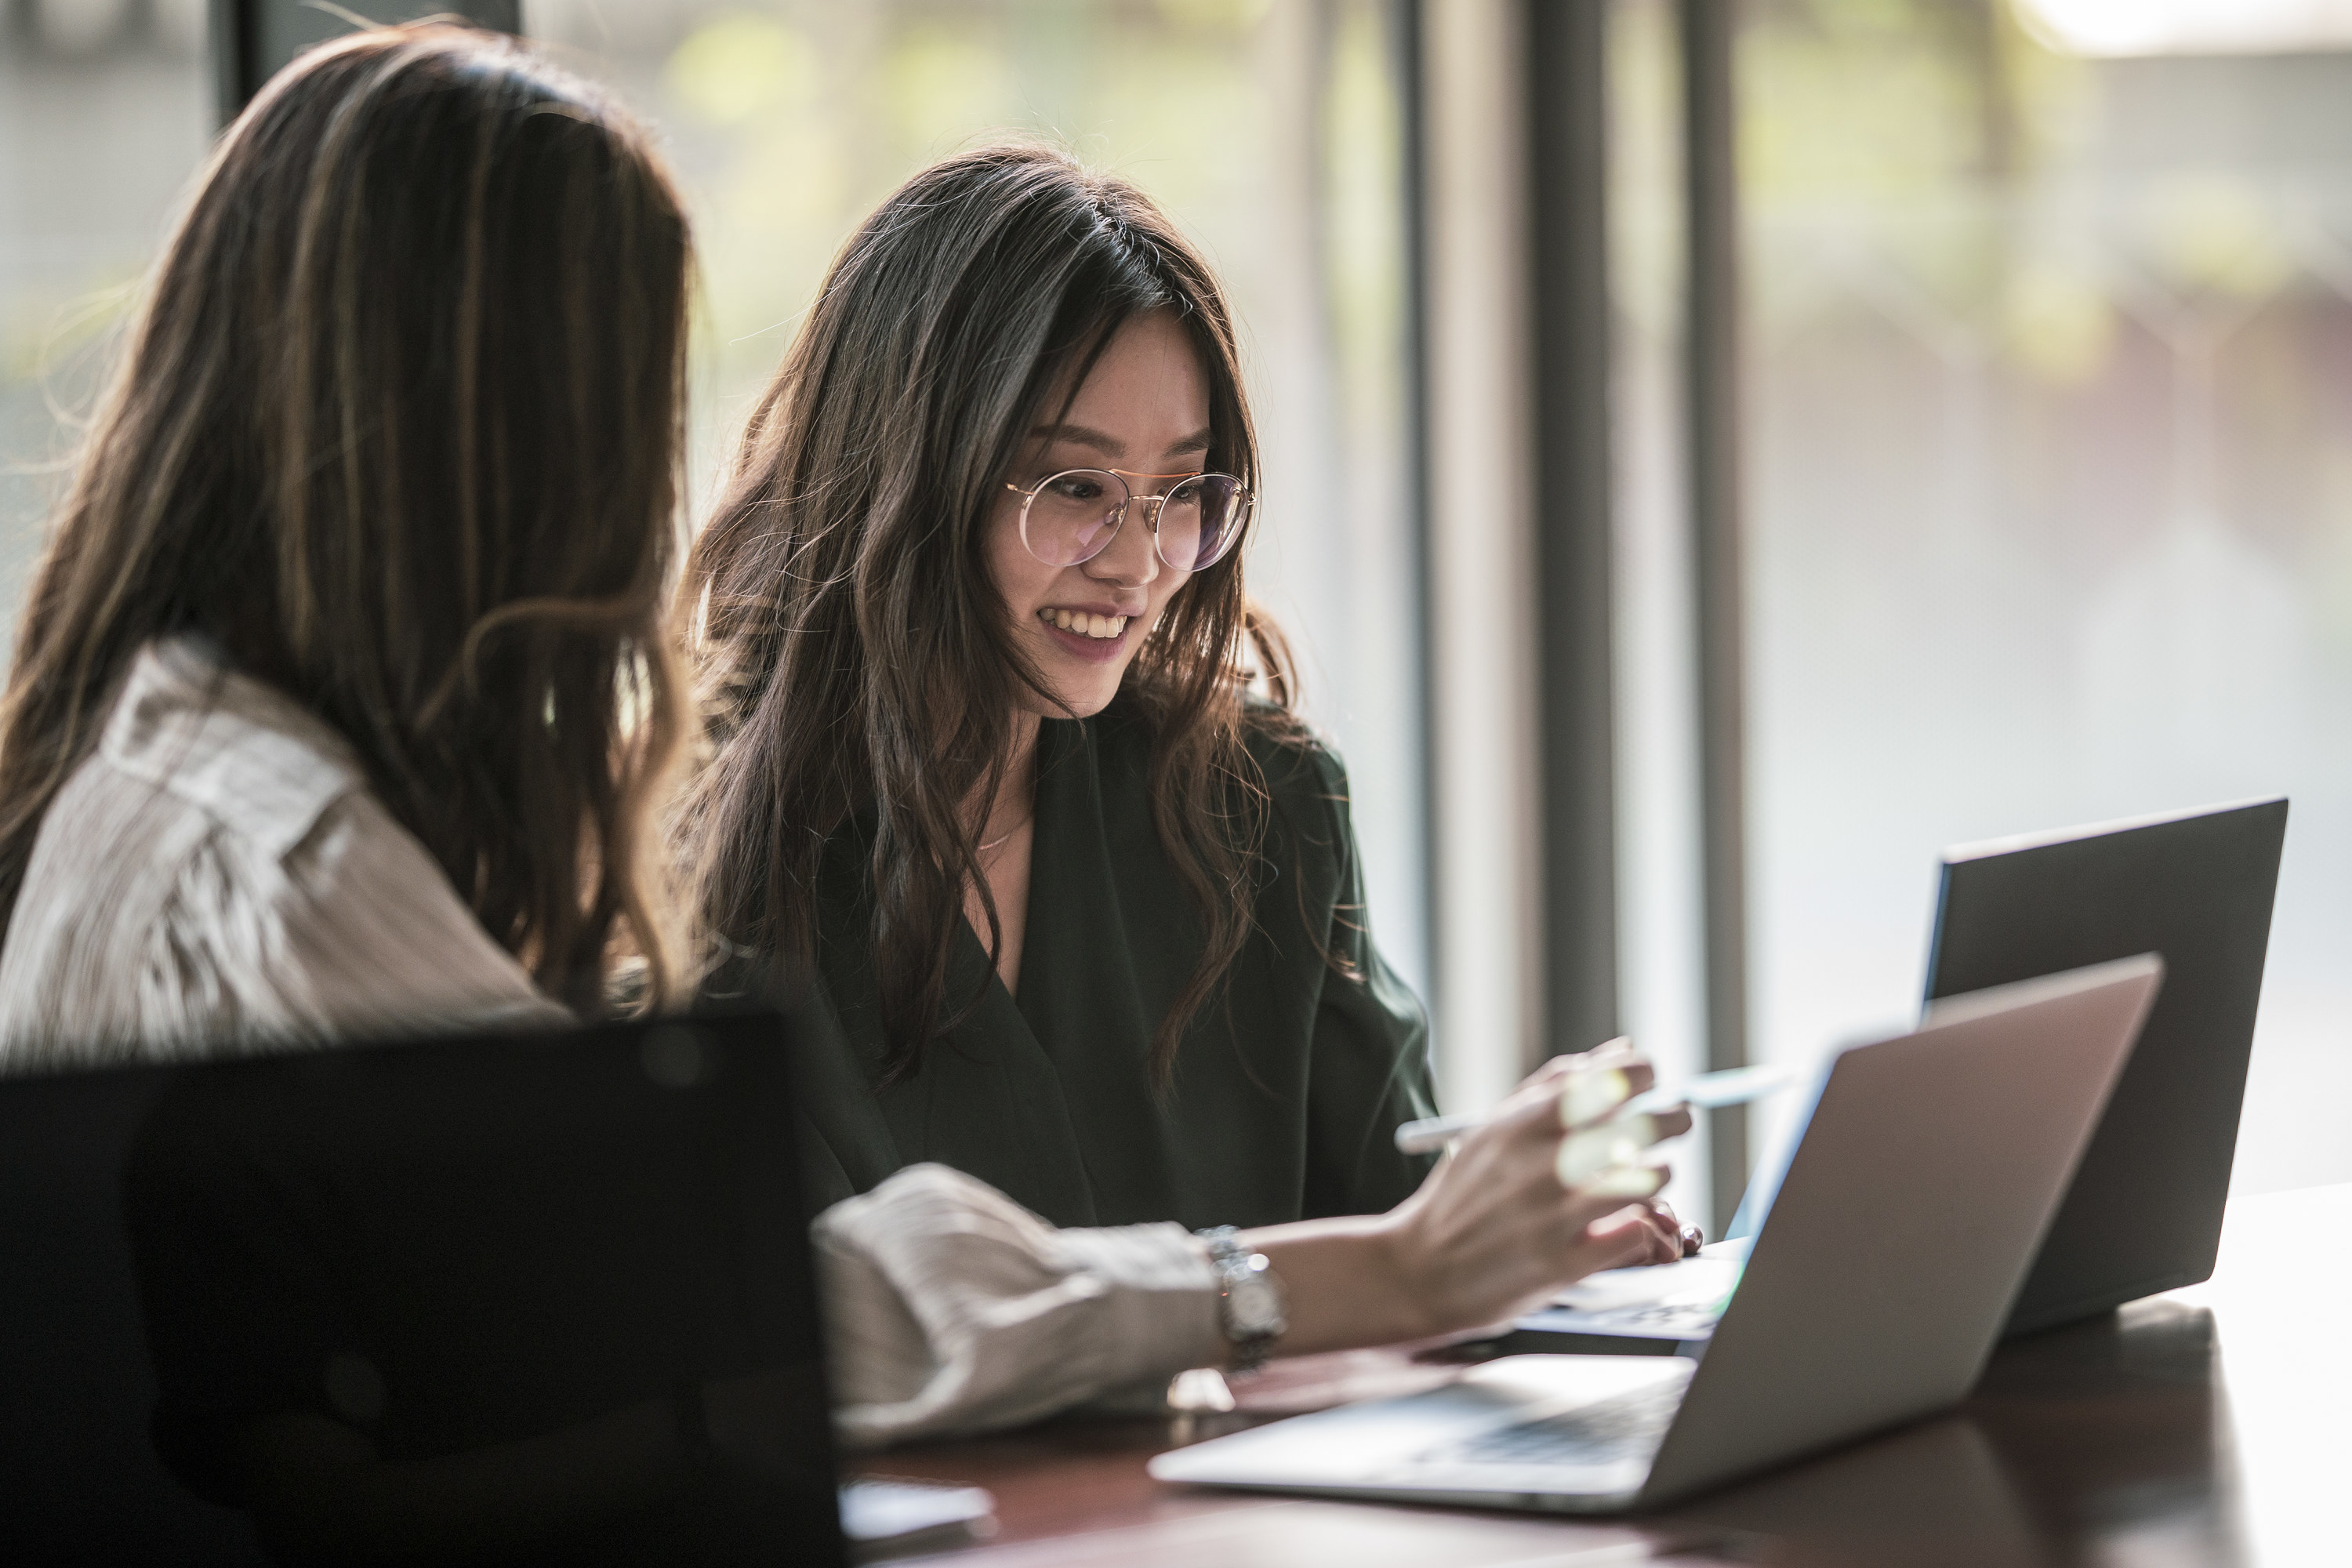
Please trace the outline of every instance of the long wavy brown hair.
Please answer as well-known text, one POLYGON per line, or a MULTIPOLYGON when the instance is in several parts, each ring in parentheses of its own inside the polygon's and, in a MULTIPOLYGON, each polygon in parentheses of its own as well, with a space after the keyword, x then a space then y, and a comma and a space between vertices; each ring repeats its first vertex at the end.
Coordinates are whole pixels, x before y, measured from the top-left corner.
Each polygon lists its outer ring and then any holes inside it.
MULTIPOLYGON (((712 751, 680 814, 702 919, 722 942, 805 976, 814 966, 819 868, 828 837, 871 812, 872 937, 887 1049, 886 1079, 902 1078, 982 997, 949 995, 950 956, 968 885, 981 894, 992 954, 1000 938, 970 803, 994 799, 1011 759, 1015 707, 1024 692, 1055 698, 1023 655, 982 554, 990 508, 1049 397, 1069 397, 1123 321, 1167 310, 1191 337, 1208 381, 1213 467, 1255 485, 1260 465, 1227 306, 1210 268, 1171 223, 1137 189, 1049 149, 1013 145, 971 152, 924 170, 886 201, 843 248, 782 367, 751 417, 732 480, 689 562, 712 751)), ((1154 1033, 1150 1070, 1165 1087, 1183 1033, 1249 936, 1252 860, 1264 827, 1265 789, 1245 744, 1245 726, 1292 736, 1290 660, 1278 635, 1249 607, 1239 546, 1181 587, 1129 668, 1122 693, 1150 726, 1150 798, 1159 838, 1202 917, 1203 950, 1189 983, 1154 1033), (1271 700, 1244 703, 1245 669, 1255 667, 1271 700)))
POLYGON ((142 644, 177 633, 207 636, 237 668, 289 693, 349 740, 375 793, 431 853, 486 928, 555 996, 593 1007, 620 947, 644 954, 657 994, 677 969, 647 813, 682 733, 683 682, 663 626, 677 532, 689 237, 675 191, 641 130, 606 96, 494 34, 423 25, 366 33, 320 47, 277 78, 223 136, 159 264, 34 580, 0 710, 0 921, 12 916, 44 812, 95 742, 113 694, 142 644))

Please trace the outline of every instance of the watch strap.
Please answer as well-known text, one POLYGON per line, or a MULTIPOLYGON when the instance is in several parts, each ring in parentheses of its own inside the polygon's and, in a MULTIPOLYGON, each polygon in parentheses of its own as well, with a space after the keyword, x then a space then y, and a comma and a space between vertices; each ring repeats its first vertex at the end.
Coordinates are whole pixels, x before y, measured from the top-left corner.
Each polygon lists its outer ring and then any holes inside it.
POLYGON ((1220 1279, 1220 1323, 1234 1351, 1232 1370, 1238 1373, 1255 1372, 1265 1362, 1274 1343, 1288 1327, 1282 1308, 1279 1286, 1269 1271, 1267 1258, 1241 1243, 1235 1226, 1224 1226, 1197 1232, 1220 1279), (1273 1310, 1255 1323, 1244 1324, 1235 1300, 1238 1293, 1266 1292, 1273 1310))

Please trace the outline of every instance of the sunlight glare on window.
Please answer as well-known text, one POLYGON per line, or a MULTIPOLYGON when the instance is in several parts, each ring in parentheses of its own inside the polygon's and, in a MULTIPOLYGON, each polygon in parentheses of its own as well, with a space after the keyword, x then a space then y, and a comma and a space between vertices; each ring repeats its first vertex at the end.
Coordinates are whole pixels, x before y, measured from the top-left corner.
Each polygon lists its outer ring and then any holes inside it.
POLYGON ((2095 58, 2169 54, 2286 52, 2352 45, 2352 0, 2017 0, 2018 20, 2042 43, 2063 52, 2095 58))

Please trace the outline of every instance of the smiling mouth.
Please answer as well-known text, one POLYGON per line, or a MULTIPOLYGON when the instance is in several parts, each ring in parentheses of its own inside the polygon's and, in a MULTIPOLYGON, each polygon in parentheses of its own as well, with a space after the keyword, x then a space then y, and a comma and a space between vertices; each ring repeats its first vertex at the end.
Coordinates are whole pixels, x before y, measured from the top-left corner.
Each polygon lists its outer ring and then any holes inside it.
POLYGON ((1122 635, 1129 618, 1126 616, 1105 616, 1061 609, 1047 608, 1037 611, 1038 618, 1063 631, 1099 640, 1116 639, 1122 635))

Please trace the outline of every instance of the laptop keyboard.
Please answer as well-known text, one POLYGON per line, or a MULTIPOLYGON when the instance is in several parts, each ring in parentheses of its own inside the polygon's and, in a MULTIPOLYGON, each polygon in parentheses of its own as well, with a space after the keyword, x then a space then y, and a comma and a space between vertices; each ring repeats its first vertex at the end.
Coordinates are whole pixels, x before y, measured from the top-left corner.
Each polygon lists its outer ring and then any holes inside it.
POLYGON ((1646 1456, 1656 1447, 1680 1403, 1685 1384, 1677 1381, 1644 1388, 1544 1419, 1517 1424, 1488 1433, 1433 1458, 1454 1463, 1528 1465, 1537 1464, 1605 1464, 1646 1456))
POLYGON ((1720 1310, 1663 1303, 1584 1312, 1594 1323, 1624 1328, 1639 1328, 1655 1331, 1687 1331, 1702 1333, 1711 1331, 1723 1315, 1720 1310))

